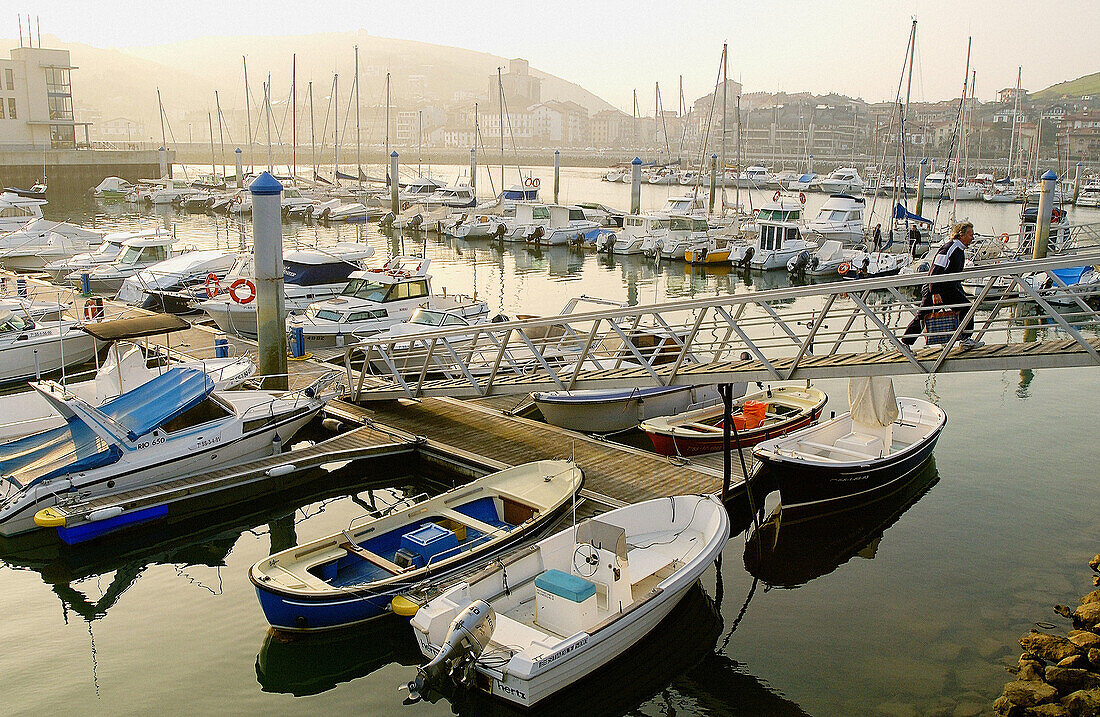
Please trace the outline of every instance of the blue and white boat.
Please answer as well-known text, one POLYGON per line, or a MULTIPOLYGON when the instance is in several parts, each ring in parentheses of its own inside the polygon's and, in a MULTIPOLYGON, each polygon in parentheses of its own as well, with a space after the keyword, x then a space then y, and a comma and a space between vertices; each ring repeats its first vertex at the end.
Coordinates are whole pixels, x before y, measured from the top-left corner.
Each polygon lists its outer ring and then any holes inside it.
POLYGON ((389 613, 394 598, 427 581, 437 580, 548 528, 559 512, 566 509, 583 482, 583 472, 571 462, 546 460, 509 468, 437 496, 365 522, 354 523, 348 529, 266 557, 252 566, 249 574, 266 617, 275 629, 299 632, 324 630, 355 624, 389 613))
POLYGON ((250 391, 216 391, 214 381, 203 371, 190 368, 174 368, 96 407, 49 380, 31 384, 65 420, 65 424, 0 444, 0 535, 10 536, 36 529, 35 514, 61 501, 92 498, 153 485, 185 475, 271 455, 324 407, 335 373, 300 392, 250 391))
POLYGON ((547 423, 572 430, 597 433, 606 433, 630 429, 647 419, 676 414, 716 402, 720 398, 714 385, 677 385, 603 390, 599 389, 566 391, 536 392, 531 396, 547 423))

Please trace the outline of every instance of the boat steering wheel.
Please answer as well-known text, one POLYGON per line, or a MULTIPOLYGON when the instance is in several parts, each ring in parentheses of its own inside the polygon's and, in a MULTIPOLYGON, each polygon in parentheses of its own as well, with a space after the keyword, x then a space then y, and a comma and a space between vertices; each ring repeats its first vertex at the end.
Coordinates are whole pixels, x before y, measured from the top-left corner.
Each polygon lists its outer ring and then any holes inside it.
POLYGON ((593 576, 598 569, 599 565, 599 554, 596 548, 592 545, 588 543, 581 543, 576 546, 573 556, 573 567, 577 575, 581 577, 586 578, 593 576))

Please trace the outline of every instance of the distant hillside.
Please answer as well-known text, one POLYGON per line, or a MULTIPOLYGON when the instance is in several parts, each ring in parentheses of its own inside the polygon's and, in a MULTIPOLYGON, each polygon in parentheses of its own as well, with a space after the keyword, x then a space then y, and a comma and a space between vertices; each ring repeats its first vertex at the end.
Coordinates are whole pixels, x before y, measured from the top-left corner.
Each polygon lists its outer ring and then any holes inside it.
POLYGON ((1032 98, 1045 99, 1058 98, 1063 96, 1076 97, 1082 97, 1086 95, 1095 95, 1100 94, 1100 72, 1095 73, 1057 84, 1032 94, 1032 98))

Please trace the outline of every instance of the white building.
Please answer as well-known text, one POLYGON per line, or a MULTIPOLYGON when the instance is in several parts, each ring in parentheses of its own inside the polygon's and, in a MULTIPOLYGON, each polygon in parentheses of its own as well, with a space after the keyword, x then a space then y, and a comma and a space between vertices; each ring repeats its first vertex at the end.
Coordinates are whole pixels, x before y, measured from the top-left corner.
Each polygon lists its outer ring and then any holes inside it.
POLYGON ((70 74, 75 67, 70 65, 69 51, 26 47, 12 48, 9 60, 0 59, 0 147, 14 150, 25 149, 74 148, 77 144, 77 126, 82 128, 80 144, 88 144, 88 123, 74 121, 70 74))

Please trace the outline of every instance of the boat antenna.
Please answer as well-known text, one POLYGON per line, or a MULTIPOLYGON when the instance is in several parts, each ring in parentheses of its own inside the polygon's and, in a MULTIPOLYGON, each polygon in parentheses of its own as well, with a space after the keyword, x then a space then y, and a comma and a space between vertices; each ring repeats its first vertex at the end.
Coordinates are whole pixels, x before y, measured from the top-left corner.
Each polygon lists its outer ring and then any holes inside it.
MULTIPOLYGON (((575 489, 572 493, 572 512, 573 534, 574 545, 576 542, 577 534, 576 527, 577 529, 576 510, 576 496, 577 492, 575 489)), ((576 466, 575 451, 575 437, 571 444, 571 461, 574 471, 576 466)))

